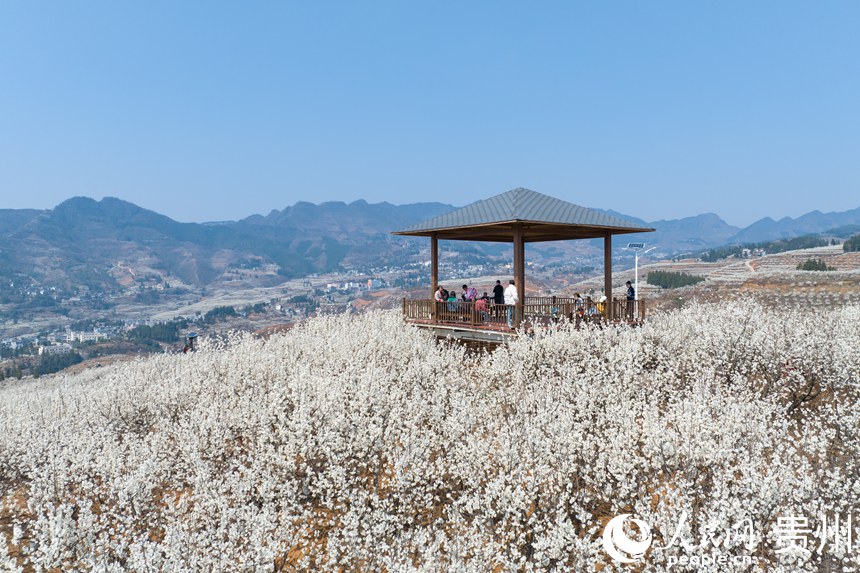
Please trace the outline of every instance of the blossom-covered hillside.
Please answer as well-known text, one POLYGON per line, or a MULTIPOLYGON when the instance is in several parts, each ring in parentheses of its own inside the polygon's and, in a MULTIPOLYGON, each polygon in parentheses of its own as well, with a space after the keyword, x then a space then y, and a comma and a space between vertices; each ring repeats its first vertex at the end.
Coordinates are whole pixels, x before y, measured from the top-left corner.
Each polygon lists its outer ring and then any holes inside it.
POLYGON ((315 319, 265 340, 243 335, 188 355, 164 355, 69 376, 20 383, 0 389, 0 570, 121 572, 394 571, 631 571, 608 555, 601 539, 608 520, 626 513, 652 526, 653 542, 634 570, 666 571, 669 556, 722 553, 752 561, 672 566, 671 571, 820 571, 860 565, 860 552, 845 546, 846 519, 860 504, 860 413, 856 404, 860 393, 860 308, 790 315, 746 304, 730 306, 696 306, 651 319, 644 327, 536 332, 490 354, 469 353, 457 344, 436 343, 389 312, 315 319), (806 516, 808 527, 787 542, 781 516, 806 516), (735 524, 750 524, 747 539, 735 524), (821 516, 826 516, 830 530, 820 531, 821 516))

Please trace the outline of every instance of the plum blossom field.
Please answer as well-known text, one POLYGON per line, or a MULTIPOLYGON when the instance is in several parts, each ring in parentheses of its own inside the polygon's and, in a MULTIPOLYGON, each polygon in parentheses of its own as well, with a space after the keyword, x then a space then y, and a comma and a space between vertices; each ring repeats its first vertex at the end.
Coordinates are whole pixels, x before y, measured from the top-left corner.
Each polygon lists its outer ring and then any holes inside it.
POLYGON ((193 355, 162 355, 67 376, 19 382, 0 388, 0 571, 186 572, 331 571, 355 572, 668 571, 839 571, 860 567, 860 551, 845 543, 851 513, 860 547, 860 326, 857 306, 822 312, 778 311, 743 302, 739 305, 693 306, 651 318, 642 328, 575 329, 568 326, 532 333, 490 353, 469 351, 456 344, 437 343, 390 311, 315 319, 265 339, 237 334, 227 341, 207 342, 193 355), (630 514, 652 526, 653 546, 633 567, 613 560, 601 540, 605 525, 618 514, 630 514), (741 558, 724 563, 670 563, 667 556, 716 554, 741 558), (780 516, 806 516, 809 528, 789 531, 775 528, 780 516), (744 540, 735 524, 748 524, 744 540))

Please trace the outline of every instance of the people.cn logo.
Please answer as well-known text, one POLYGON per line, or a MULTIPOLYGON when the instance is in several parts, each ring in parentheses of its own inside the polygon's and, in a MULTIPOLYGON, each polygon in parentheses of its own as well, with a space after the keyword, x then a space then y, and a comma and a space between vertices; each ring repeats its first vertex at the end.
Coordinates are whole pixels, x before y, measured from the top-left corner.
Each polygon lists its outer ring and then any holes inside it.
POLYGON ((625 521, 632 514, 620 514, 609 521, 604 530, 602 539, 604 550, 615 560, 621 563, 632 563, 641 558, 650 546, 652 541, 651 529, 649 524, 639 519, 631 519, 632 523, 638 527, 642 539, 639 541, 631 539, 624 530, 625 521))

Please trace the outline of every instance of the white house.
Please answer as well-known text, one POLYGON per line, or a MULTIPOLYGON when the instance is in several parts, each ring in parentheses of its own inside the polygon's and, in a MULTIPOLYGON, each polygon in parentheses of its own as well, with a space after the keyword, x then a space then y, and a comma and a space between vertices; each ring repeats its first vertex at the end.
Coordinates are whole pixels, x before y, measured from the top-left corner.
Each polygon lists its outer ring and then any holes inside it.
POLYGON ((64 343, 62 344, 47 346, 39 346, 38 351, 38 355, 53 355, 64 354, 72 352, 72 346, 68 344, 64 343))

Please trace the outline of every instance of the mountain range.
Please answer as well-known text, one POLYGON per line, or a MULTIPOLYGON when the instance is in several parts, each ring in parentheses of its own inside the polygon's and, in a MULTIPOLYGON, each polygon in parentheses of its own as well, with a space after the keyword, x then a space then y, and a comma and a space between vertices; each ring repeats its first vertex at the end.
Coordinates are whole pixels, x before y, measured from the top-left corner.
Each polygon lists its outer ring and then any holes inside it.
MULTIPOLYGON (((117 288, 116 266, 123 264, 172 279, 187 285, 204 286, 220 278, 228 269, 264 265, 277 267, 273 280, 347 268, 369 268, 415 260, 427 245, 420 239, 393 236, 389 233, 456 208, 443 203, 419 203, 396 206, 388 203, 371 204, 361 200, 350 203, 330 202, 319 204, 303 202, 263 215, 254 215, 241 220, 212 223, 182 223, 116 198, 94 199, 76 196, 49 210, 0 210, 0 284, 11 284, 22 279, 44 285, 55 285, 67 289, 79 284, 109 292, 117 288)), ((860 225, 860 208, 840 213, 811 212, 796 219, 763 219, 743 229, 731 225, 712 213, 672 220, 646 221, 609 211, 613 215, 655 228, 656 232, 640 237, 667 255, 701 250, 726 244, 765 241, 860 225)), ((535 246, 535 255, 546 259, 571 257, 571 251, 548 245, 535 246)), ((474 247, 463 244, 461 250, 497 254, 498 246, 474 247)))

